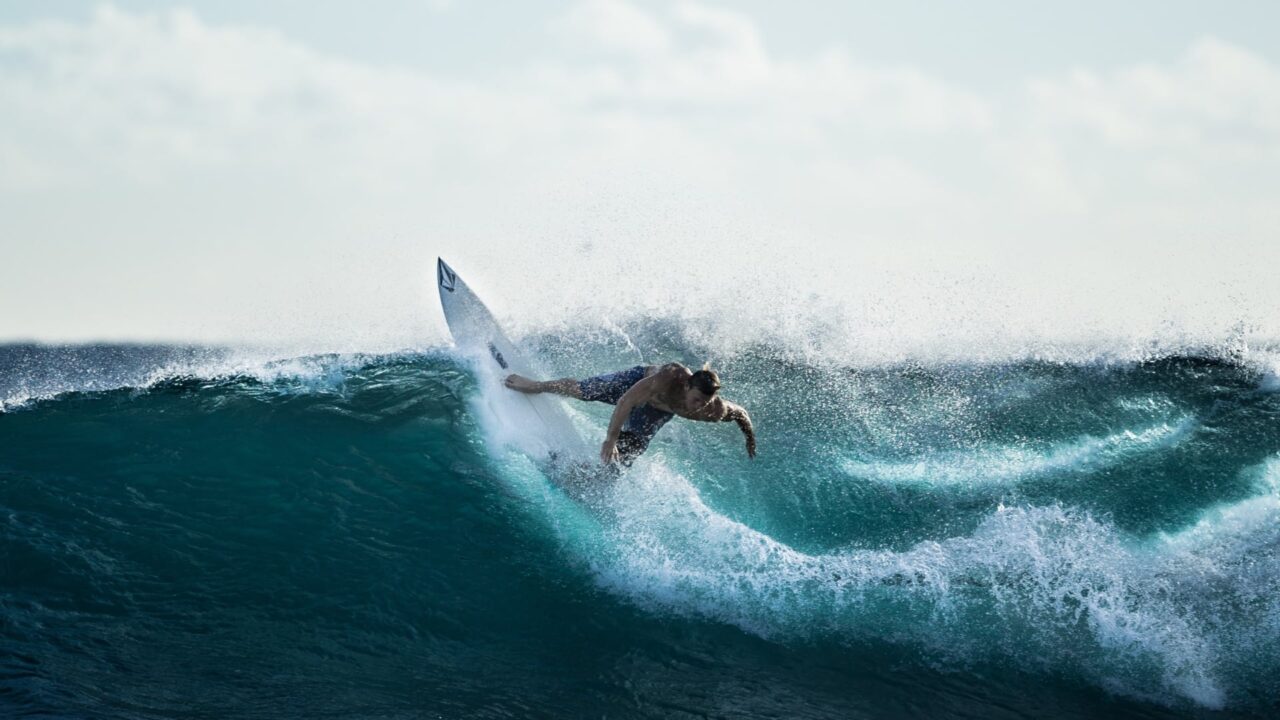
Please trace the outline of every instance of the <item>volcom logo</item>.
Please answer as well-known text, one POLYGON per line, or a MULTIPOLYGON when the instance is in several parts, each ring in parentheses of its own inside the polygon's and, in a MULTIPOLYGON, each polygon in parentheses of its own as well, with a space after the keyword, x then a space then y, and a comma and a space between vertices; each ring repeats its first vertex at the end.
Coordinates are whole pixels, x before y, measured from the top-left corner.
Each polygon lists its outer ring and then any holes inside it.
POLYGON ((450 292, 455 291, 456 274, 441 262, 438 267, 438 282, 440 287, 450 292))
POLYGON ((508 365, 501 353, 492 342, 487 345, 491 353, 491 354, 503 370, 507 369, 508 365))

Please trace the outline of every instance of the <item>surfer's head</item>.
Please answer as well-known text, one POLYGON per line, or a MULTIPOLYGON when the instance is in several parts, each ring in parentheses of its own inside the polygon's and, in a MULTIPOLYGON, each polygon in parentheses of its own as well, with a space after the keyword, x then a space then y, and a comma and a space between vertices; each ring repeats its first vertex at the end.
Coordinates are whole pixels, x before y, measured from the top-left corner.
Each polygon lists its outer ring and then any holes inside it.
POLYGON ((709 362, 699 370, 691 374, 687 381, 687 386, 685 394, 685 403, 689 410, 694 410, 701 407, 711 400, 721 387, 720 379, 717 373, 710 369, 709 362))

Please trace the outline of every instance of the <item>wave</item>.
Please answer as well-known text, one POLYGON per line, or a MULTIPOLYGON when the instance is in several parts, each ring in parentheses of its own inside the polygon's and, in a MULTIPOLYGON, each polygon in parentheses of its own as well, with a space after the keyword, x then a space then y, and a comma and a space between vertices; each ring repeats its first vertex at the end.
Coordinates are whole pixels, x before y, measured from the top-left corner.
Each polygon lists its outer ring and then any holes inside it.
MULTIPOLYGON (((797 667, 811 667, 814 644, 839 648, 843 659, 909 648, 899 661, 917 678, 937 668, 968 677, 1070 678, 1105 692, 1180 707, 1264 709, 1280 658, 1280 440, 1273 428, 1280 411, 1257 368, 1245 362, 1177 356, 1135 363, 890 365, 804 364, 767 345, 718 359, 727 392, 750 407, 762 439, 759 459, 747 462, 734 427, 673 422, 631 471, 580 502, 488 426, 485 396, 466 363, 445 350, 265 358, 223 351, 140 350, 128 357, 96 350, 24 360, 31 368, 71 359, 83 366, 36 388, 37 371, 3 390, 15 402, 0 412, 0 512, 13 520, 0 536, 15 570, 6 598, 26 654, 62 663, 107 688, 122 676, 57 646, 60 635, 104 643, 119 626, 75 620, 118 612, 167 637, 187 637, 175 615, 220 617, 222 632, 249 644, 250 626, 288 644, 310 626, 338 645, 351 632, 411 656, 432 632, 431 683, 467 661, 490 667, 538 667, 547 645, 589 657, 608 640, 566 620, 586 614, 638 646, 659 644, 675 656, 700 652, 660 633, 663 622, 688 622, 677 635, 727 629, 768 643, 797 667), (1036 493, 1002 493, 1032 483, 1036 493), (75 612, 41 610, 71 602, 75 612), (566 621, 538 626, 547 613, 566 621)), ((560 373, 582 375, 657 357, 699 360, 708 348, 661 324, 592 333, 526 337, 526 345, 560 373)), ((582 404, 572 410, 586 432, 602 432, 607 407, 582 404)), ((991 707, 1021 703, 1019 683, 991 707)))

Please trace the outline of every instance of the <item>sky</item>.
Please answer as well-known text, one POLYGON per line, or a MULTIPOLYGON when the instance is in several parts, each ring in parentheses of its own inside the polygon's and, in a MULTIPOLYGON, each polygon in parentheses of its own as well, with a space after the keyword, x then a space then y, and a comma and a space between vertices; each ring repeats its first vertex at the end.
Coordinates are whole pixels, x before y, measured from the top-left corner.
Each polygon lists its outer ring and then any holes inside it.
POLYGON ((769 329, 819 315, 881 344, 1071 342, 1101 338, 1280 338, 1280 30, 1280 5, 1258 2, 888 3, 571 0, 539 3, 393 0, 375 5, 331 2, 63 2, 0 3, 0 340, 294 343, 314 348, 379 349, 428 345, 444 337, 433 285, 435 257, 443 256, 516 328, 667 313, 769 329))

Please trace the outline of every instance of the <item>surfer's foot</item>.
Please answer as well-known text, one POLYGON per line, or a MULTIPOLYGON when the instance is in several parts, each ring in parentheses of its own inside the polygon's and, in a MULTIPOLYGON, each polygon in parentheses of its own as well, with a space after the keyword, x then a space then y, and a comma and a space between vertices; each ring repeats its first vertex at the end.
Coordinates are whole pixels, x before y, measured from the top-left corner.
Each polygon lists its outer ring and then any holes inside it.
POLYGON ((541 392, 540 387, 541 383, 523 377, 516 374, 511 374, 504 381, 505 386, 514 390, 525 393, 536 393, 541 392))

